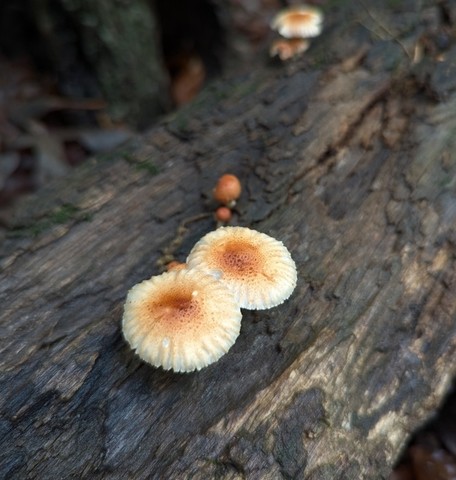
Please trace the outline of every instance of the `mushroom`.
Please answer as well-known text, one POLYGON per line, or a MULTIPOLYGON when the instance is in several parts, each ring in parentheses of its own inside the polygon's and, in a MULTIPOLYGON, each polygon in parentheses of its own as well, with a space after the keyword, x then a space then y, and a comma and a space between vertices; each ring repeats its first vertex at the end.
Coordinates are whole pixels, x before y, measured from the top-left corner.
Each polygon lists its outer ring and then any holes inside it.
POLYGON ((223 174, 219 179, 213 191, 213 195, 216 200, 221 203, 229 207, 234 206, 241 193, 241 184, 237 176, 230 174, 223 174))
POLYGON ((192 249, 187 259, 187 263, 189 267, 203 270, 215 276, 231 290, 242 308, 251 309, 266 309, 280 304, 290 296, 295 287, 297 280, 297 273, 295 264, 283 243, 263 233, 243 227, 221 227, 216 230, 205 235, 192 249))
POLYGON ((166 370, 172 369, 178 372, 188 372, 200 369, 216 361, 230 349, 240 332, 241 313, 239 306, 230 291, 213 277, 197 270, 186 269, 169 271, 142 282, 131 288, 127 295, 122 322, 124 338, 143 360, 155 366, 161 366, 166 370))
POLYGON ((218 208, 217 209, 215 213, 215 217, 218 222, 225 222, 223 223, 229 222, 232 217, 232 213, 231 211, 228 207, 222 206, 218 208))
POLYGON ((177 270, 181 270, 187 268, 187 265, 184 263, 179 262, 175 260, 172 260, 166 265, 167 271, 177 270))
POLYGON ((278 56, 283 61, 290 59, 299 55, 305 52, 309 48, 310 44, 309 40, 300 38, 292 38, 288 39, 276 39, 272 44, 269 52, 271 57, 278 56))
POLYGON ((277 30, 282 37, 291 38, 308 38, 317 36, 322 32, 323 13, 317 8, 305 5, 294 6, 281 10, 273 19, 270 25, 273 30, 277 30))

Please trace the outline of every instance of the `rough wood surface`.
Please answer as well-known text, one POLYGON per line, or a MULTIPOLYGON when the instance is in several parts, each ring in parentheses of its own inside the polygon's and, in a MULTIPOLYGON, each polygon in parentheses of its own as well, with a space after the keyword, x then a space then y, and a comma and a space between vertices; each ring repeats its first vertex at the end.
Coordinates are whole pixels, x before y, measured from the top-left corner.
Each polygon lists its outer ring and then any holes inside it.
POLYGON ((437 409, 454 375, 456 320, 456 80, 447 73, 455 70, 456 48, 446 49, 443 63, 428 57, 414 65, 396 40, 369 40, 368 14, 360 22, 352 20, 338 29, 330 23, 328 36, 301 61, 264 70, 212 86, 193 104, 162 123, 144 137, 108 158, 99 158, 22 205, 3 242, 1 259, 0 388, 0 478, 134 478, 313 479, 385 479, 410 433, 437 409), (272 310, 244 313, 241 334, 234 347, 217 363, 194 374, 175 374, 150 367, 137 359, 121 337, 120 324, 125 293, 135 283, 157 273, 169 253, 183 260, 196 240, 215 227, 210 191, 219 175, 228 171, 239 175, 245 188, 233 223, 250 226, 284 241, 298 265, 299 283, 290 301, 272 310), (314 60, 330 45, 339 45, 325 65, 314 60))

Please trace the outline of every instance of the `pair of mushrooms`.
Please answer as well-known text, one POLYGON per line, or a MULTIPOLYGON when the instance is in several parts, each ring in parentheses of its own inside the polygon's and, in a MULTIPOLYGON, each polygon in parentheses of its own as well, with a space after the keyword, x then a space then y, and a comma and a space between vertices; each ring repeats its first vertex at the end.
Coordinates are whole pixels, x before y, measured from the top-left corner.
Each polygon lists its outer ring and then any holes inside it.
POLYGON ((190 252, 185 268, 166 272, 136 285, 128 292, 123 315, 123 333, 129 344, 143 360, 155 366, 180 372, 188 372, 200 369, 216 361, 230 349, 240 332, 242 314, 240 309, 266 309, 280 304, 290 296, 296 285, 297 273, 295 264, 283 243, 265 234, 243 227, 222 227, 202 237, 190 252))
POLYGON ((281 60, 287 60, 305 52, 309 48, 310 44, 308 39, 320 35, 323 24, 323 13, 318 8, 307 5, 296 5, 282 10, 275 16, 270 25, 272 29, 277 31, 284 38, 275 40, 272 44, 270 50, 270 55, 274 56, 278 55, 281 60))

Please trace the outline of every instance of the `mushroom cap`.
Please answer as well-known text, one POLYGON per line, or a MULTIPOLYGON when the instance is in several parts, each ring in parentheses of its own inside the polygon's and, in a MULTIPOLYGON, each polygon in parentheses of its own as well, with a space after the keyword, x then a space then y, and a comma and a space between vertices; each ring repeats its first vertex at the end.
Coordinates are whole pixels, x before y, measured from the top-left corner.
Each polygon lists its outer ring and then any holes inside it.
POLYGON ((309 40, 302 38, 297 38, 283 39, 279 38, 279 39, 274 40, 270 48, 270 56, 273 57, 278 55, 281 60, 285 61, 297 56, 305 52, 309 48, 310 44, 309 40))
POLYGON ((226 285, 233 293, 241 308, 252 309, 266 309, 280 304, 290 296, 296 285, 297 278, 296 266, 289 252, 283 243, 263 233, 243 227, 221 227, 216 230, 207 234, 194 246, 187 259, 188 268, 201 269, 213 275, 226 285))
POLYGON ((228 205, 234 202, 240 197, 242 189, 240 181, 238 177, 232 174, 224 174, 219 178, 213 192, 214 199, 223 204, 228 205))
POLYGON ((216 220, 220 222, 228 222, 232 217, 232 211, 228 207, 222 206, 218 208, 217 209, 215 213, 216 220))
POLYGON ((131 288, 127 295, 122 322, 124 336, 130 345, 143 360, 155 366, 161 366, 166 370, 172 369, 178 372, 187 372, 200 369, 216 361, 230 349, 239 334, 242 315, 239 307, 232 294, 226 287, 211 276, 199 271, 186 269, 169 271, 142 282, 131 288))
POLYGON ((295 6, 281 10, 273 19, 270 25, 273 30, 277 30, 282 37, 291 38, 308 38, 317 36, 322 32, 323 13, 318 8, 302 5, 304 6, 295 6))

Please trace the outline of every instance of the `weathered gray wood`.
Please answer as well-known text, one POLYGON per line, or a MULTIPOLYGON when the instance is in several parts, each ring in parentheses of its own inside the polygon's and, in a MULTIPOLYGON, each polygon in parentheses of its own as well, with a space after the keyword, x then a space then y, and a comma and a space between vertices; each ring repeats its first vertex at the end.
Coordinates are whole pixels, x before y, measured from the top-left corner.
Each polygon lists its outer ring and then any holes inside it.
POLYGON ((362 479, 385 478, 411 432, 435 412, 455 373, 456 295, 456 83, 435 81, 432 97, 421 80, 426 69, 434 79, 456 60, 454 49, 446 53, 446 62, 412 64, 396 41, 361 45, 367 30, 352 22, 322 41, 321 48, 337 44, 333 60, 319 68, 313 63, 321 50, 317 46, 307 59, 215 85, 198 100, 113 157, 95 160, 65 181, 57 183, 22 205, 2 245, 0 360, 0 473, 7 478, 85 478, 362 479), (209 195, 219 174, 235 172, 245 185, 234 221, 276 236, 288 246, 299 268, 299 285, 290 300, 273 310, 244 313, 241 334, 233 348, 217 363, 195 374, 176 374, 149 367, 136 358, 121 337, 120 324, 123 300, 130 285, 159 272, 166 252, 183 260, 195 241, 216 226, 210 215, 214 207, 209 195), (393 55, 400 60, 393 68, 388 66, 393 55))

